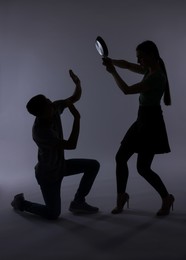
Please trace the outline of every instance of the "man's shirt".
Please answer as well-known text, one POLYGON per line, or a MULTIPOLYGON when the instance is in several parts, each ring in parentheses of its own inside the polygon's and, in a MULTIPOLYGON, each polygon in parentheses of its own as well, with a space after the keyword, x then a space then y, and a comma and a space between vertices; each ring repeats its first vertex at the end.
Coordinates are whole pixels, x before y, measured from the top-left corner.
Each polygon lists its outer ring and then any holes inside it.
POLYGON ((52 182, 59 179, 63 176, 64 158, 64 149, 62 148, 63 134, 62 126, 60 117, 65 107, 64 101, 62 100, 53 102, 54 107, 55 111, 54 115, 50 123, 46 123, 45 121, 38 117, 36 117, 33 127, 32 132, 33 139, 38 147, 38 162, 35 168, 37 178, 41 180, 51 181, 52 182))

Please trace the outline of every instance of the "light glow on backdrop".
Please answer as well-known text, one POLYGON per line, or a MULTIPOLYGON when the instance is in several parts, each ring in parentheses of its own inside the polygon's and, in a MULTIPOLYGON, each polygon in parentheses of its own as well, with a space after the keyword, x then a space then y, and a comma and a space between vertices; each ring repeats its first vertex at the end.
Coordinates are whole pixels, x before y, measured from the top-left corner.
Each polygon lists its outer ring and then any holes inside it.
MULTIPOLYGON (((103 166, 103 172, 107 171, 104 165, 109 165, 111 177, 115 166, 114 158, 121 139, 129 126, 136 118, 138 103, 138 96, 124 96, 102 65, 101 58, 95 48, 95 40, 98 35, 102 36, 109 46, 109 55, 114 58, 123 58, 135 62, 136 60, 135 51, 136 45, 146 39, 150 39, 156 42, 167 67, 171 90, 173 103, 171 107, 163 107, 172 153, 159 157, 154 162, 155 166, 161 169, 175 173, 179 169, 181 173, 186 169, 185 160, 186 142, 184 137, 186 132, 184 99, 186 92, 184 66, 186 55, 184 51, 186 40, 184 24, 186 19, 184 13, 185 1, 180 1, 110 1, 101 1, 98 5, 94 2, 80 1, 29 1, 0 1, 0 15, 1 19, 0 26, 0 56, 1 60, 0 75, 0 111, 1 121, 0 125, 1 159, 2 178, 11 178, 21 174, 22 177, 30 176, 37 158, 37 149, 31 137, 31 129, 34 118, 28 114, 25 108, 26 103, 34 94, 43 93, 51 99, 67 98, 74 91, 74 85, 69 76, 68 71, 71 67, 81 80, 83 90, 82 99, 76 104, 81 114, 81 132, 77 150, 66 153, 67 157, 88 157, 98 159, 103 166)), ((123 70, 121 73, 128 83, 135 83, 142 77, 123 70)), ((67 136, 71 126, 71 120, 65 113, 64 118, 64 129, 67 136)))
MULTIPOLYGON (((33 167, 36 151, 31 136, 31 127, 34 119, 25 111, 25 105, 29 98, 35 94, 42 93, 52 99, 65 98, 73 92, 74 86, 67 72, 71 67, 79 76, 82 82, 83 93, 82 98, 77 105, 82 115, 82 121, 81 132, 77 154, 95 157, 102 161, 111 160, 114 156, 123 135, 131 123, 135 119, 138 103, 137 96, 124 96, 116 86, 113 80, 102 65, 102 61, 95 49, 94 43, 97 36, 101 35, 109 45, 110 56, 116 58, 123 58, 136 62, 135 49, 137 44, 146 39, 150 39, 156 42, 167 67, 173 102, 172 107, 163 108, 172 150, 172 154, 165 156, 162 162, 166 159, 174 165, 185 156, 186 146, 185 135, 186 129, 185 122, 185 98, 186 90, 185 86, 186 78, 184 71, 186 38, 184 25, 186 19, 184 13, 185 1, 112 1, 100 1, 98 5, 93 1, 38 1, 0 1, 0 58, 1 62, 0 73, 0 98, 1 122, 0 126, 1 154, 1 166, 4 170, 7 166, 11 170, 17 168, 20 173, 23 168, 33 167)), ((122 71, 124 77, 130 84, 135 82, 141 78, 129 72, 122 71)), ((70 125, 67 119, 66 125, 70 125)))

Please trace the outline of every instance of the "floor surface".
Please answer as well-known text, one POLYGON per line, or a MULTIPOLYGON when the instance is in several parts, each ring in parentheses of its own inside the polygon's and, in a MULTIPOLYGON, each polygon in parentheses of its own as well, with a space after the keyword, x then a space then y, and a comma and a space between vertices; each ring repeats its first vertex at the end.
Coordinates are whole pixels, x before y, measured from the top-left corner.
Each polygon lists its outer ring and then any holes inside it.
MULTIPOLYGON (((140 176, 133 174, 129 182, 130 200, 130 205, 129 209, 125 209, 121 215, 111 215, 110 211, 115 203, 115 193, 114 189, 115 185, 114 176, 103 174, 98 177, 92 190, 87 199, 88 202, 99 207, 101 211, 95 215, 73 215, 68 211, 68 207, 79 182, 80 176, 70 177, 63 182, 62 187, 62 214, 58 221, 50 222, 29 214, 18 214, 11 208, 10 203, 14 195, 20 192, 24 192, 26 198, 36 202, 42 202, 41 194, 33 176, 29 178, 18 177, 9 179, 5 178, 1 181, 0 194, 1 207, 0 216, 0 260, 24 259, 33 260, 56 260, 60 259, 69 260, 77 259, 86 260, 118 260, 122 259, 131 260, 150 260, 186 260, 186 213, 185 200, 186 192, 184 179, 180 179, 176 184, 176 188, 171 190, 175 197, 174 209, 169 216, 162 218, 158 218, 155 214, 161 205, 161 201, 156 193, 140 176)), ((173 180, 166 178, 164 178, 169 184, 169 186, 174 187, 173 180)))

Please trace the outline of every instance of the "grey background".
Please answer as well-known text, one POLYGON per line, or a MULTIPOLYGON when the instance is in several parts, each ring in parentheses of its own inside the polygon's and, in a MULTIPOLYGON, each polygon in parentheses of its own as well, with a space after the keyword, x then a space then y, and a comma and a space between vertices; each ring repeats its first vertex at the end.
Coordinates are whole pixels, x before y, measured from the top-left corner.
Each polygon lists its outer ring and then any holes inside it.
MULTIPOLYGON (((64 250, 59 250, 63 245, 57 243, 52 255, 48 254, 48 259, 57 259, 62 256, 72 259, 73 254, 84 260, 91 251, 102 258, 115 259, 122 251, 123 245, 121 241, 126 242, 129 238, 133 237, 133 245, 128 242, 125 250, 131 257, 126 259, 135 259, 135 252, 131 250, 131 246, 137 246, 138 259, 149 259, 149 255, 154 252, 154 259, 163 259, 163 255, 171 255, 168 259, 181 259, 185 254, 182 242, 185 238, 185 174, 186 164, 185 160, 186 142, 185 136, 186 128, 185 102, 186 90, 185 86, 186 78, 185 68, 186 54, 185 50, 186 42, 185 26, 186 22, 186 2, 182 0, 158 0, 154 1, 146 0, 118 0, 112 1, 58 0, 0 0, 0 165, 1 169, 0 180, 0 195, 2 207, 1 216, 2 220, 1 233, 4 242, 1 249, 2 259, 11 259, 16 255, 25 259, 27 252, 23 250, 20 241, 16 239, 23 227, 27 234, 37 226, 38 234, 35 230, 28 237, 24 234, 25 248, 35 246, 40 240, 45 245, 32 252, 34 257, 44 256, 48 243, 44 238, 48 235, 59 242, 66 235, 64 250), (147 39, 153 40, 157 45, 161 55, 165 62, 168 74, 172 97, 172 107, 162 106, 172 153, 156 156, 153 165, 167 185, 169 190, 175 194, 177 209, 172 222, 155 224, 151 218, 160 205, 159 196, 136 173, 135 165, 136 155, 129 162, 131 172, 128 189, 134 198, 132 206, 136 214, 132 215, 120 216, 116 221, 109 213, 115 202, 115 179, 114 174, 115 166, 114 157, 123 136, 132 122, 136 119, 138 104, 138 95, 124 96, 102 64, 101 58, 95 48, 94 42, 98 34, 104 38, 108 46, 111 57, 136 62, 136 56, 135 49, 138 44, 147 39), (74 85, 67 73, 70 68, 81 78, 83 92, 81 100, 76 104, 81 114, 81 131, 77 150, 66 152, 66 158, 77 157, 94 158, 99 160, 101 164, 100 172, 90 196, 90 200, 102 209, 104 215, 93 219, 76 218, 67 213, 69 201, 75 192, 80 176, 71 177, 63 182, 63 214, 67 217, 60 227, 61 231, 52 225, 48 230, 48 234, 41 234, 47 224, 36 220, 27 222, 27 218, 22 219, 12 211, 9 204, 15 193, 24 192, 25 196, 33 200, 42 201, 39 189, 34 178, 34 168, 37 158, 37 148, 32 140, 31 131, 34 118, 26 112, 25 106, 28 100, 34 95, 42 93, 52 100, 65 98, 73 93, 74 85), (157 245, 151 240, 149 252, 144 253, 138 240, 149 242, 148 231, 152 233, 157 245), (73 250, 68 251, 68 239, 79 246, 73 250), (114 241, 120 241, 119 245, 112 251, 104 250, 112 246, 114 241), (147 232, 140 237, 133 236, 137 232, 144 228, 147 232), (180 245, 174 248, 176 244, 175 240, 170 240, 176 233, 180 245), (161 245, 167 238, 170 243, 165 248, 161 245), (81 238, 76 237, 76 232, 71 231, 77 228, 81 238), (8 244, 14 246, 12 250, 7 251, 8 244), (83 252, 84 242, 87 246, 87 252, 83 252), (120 234, 122 225, 124 237, 120 234), (131 228, 125 227, 126 221, 131 228), (119 218, 120 225, 115 226, 119 218), (89 230, 92 224, 95 230, 89 230), (115 240, 110 239, 114 233, 115 240), (37 237, 37 242, 31 237, 37 237), (102 241, 108 241, 107 246, 102 241), (173 254, 175 248, 177 254, 173 254)), ((120 70, 122 77, 130 84, 136 83, 142 77, 124 70, 120 70)), ((72 119, 66 111, 62 117, 66 138, 71 130, 72 119)), ((95 258, 92 252, 90 259, 95 258)))

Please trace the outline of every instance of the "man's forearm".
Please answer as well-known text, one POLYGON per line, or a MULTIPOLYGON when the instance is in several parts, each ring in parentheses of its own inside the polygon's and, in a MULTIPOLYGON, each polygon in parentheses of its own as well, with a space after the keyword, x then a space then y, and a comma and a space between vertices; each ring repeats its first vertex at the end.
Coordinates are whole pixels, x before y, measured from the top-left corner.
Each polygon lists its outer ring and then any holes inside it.
POLYGON ((81 89, 81 85, 79 84, 77 84, 74 92, 72 96, 68 98, 70 101, 70 102, 74 103, 78 101, 80 99, 82 91, 81 89))
POLYGON ((77 145, 79 135, 80 129, 80 120, 79 118, 75 118, 73 124, 72 130, 70 136, 68 140, 68 143, 69 149, 75 149, 77 145))

